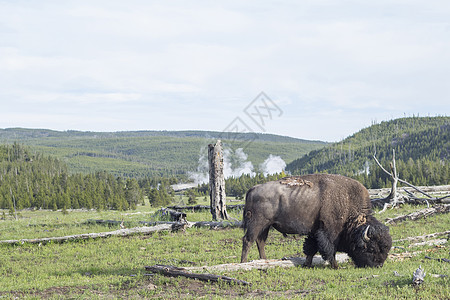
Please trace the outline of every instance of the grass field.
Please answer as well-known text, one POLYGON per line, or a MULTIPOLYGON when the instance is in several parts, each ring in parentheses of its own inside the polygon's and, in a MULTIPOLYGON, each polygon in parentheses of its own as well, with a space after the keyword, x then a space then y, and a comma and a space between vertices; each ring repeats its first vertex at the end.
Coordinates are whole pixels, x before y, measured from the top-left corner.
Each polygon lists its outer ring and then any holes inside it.
MULTIPOLYGON (((200 282, 192 279, 166 277, 159 275, 147 275, 144 266, 159 264, 182 266, 199 266, 238 262, 240 258, 242 229, 211 230, 190 228, 183 232, 161 232, 146 236, 116 237, 75 242, 41 244, 0 245, 0 299, 21 298, 67 298, 72 299, 159 298, 166 299, 181 298, 185 299, 210 298, 284 298, 333 299, 450 299, 449 263, 426 259, 425 255, 435 258, 449 258, 449 245, 409 247, 410 242, 394 243, 395 248, 383 267, 375 269, 358 269, 351 263, 341 264, 337 271, 326 266, 306 269, 300 267, 287 269, 275 268, 264 271, 258 270, 218 273, 250 282, 250 286, 241 286, 200 282), (420 265, 426 272, 425 282, 418 287, 411 286, 412 274, 420 265)), ((21 211, 17 221, 5 211, 0 211, 0 240, 58 236, 93 232, 112 231, 120 228, 86 223, 88 219, 124 220, 125 224, 136 224, 140 221, 152 221, 155 209, 141 205, 136 211, 71 211, 67 214, 57 211, 21 211)), ((393 240, 449 230, 450 216, 446 214, 415 221, 407 221, 390 227, 393 240)), ((295 237, 285 238, 274 230, 270 232, 266 252, 269 258, 281 258, 285 256, 303 256, 302 249, 303 238, 295 237)), ((404 206, 399 209, 389 210, 377 217, 381 220, 419 209, 412 206, 404 206)), ((211 220, 210 212, 198 213, 188 213, 188 221, 211 220)), ((249 260, 258 258, 256 246, 252 246, 249 260)), ((241 219, 241 213, 230 211, 231 217, 241 219)))

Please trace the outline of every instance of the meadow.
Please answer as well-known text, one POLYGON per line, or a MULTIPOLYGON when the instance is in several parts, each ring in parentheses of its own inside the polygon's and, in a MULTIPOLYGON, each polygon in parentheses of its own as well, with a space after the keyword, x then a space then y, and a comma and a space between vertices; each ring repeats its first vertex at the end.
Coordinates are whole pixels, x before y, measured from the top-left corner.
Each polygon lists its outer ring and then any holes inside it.
MULTIPOLYGON (((38 299, 42 298, 59 299, 111 299, 122 298, 135 299, 148 298, 171 299, 176 298, 189 299, 206 298, 210 299, 237 298, 373 299, 450 299, 449 262, 427 259, 426 257, 449 259, 449 242, 441 245, 424 245, 414 246, 412 242, 393 242, 395 247, 382 268, 356 268, 351 262, 340 264, 338 271, 322 265, 308 270, 301 267, 215 273, 247 281, 252 285, 244 286, 204 282, 191 279, 166 277, 158 274, 148 274, 144 267, 157 264, 173 265, 183 267, 238 263, 240 258, 242 232, 240 228, 214 230, 202 228, 189 228, 182 232, 160 232, 149 235, 137 235, 129 237, 117 237, 60 243, 36 244, 0 245, 0 299, 38 299), (412 286, 412 273, 421 265, 426 273, 425 282, 417 287, 412 286)), ((155 221, 154 209, 147 204, 132 211, 102 211, 70 210, 66 213, 46 210, 20 210, 17 220, 6 211, 0 211, 0 240, 61 236, 84 233, 118 230, 120 225, 104 225, 89 223, 88 219, 123 220, 126 227, 139 226, 139 221, 155 221)), ((449 230, 450 216, 446 213, 415 221, 406 221, 389 227, 393 240, 449 230)), ((303 237, 284 237, 273 229, 269 235, 266 251, 269 258, 303 256, 302 249, 303 237)), ((387 211, 377 216, 380 221, 417 210, 421 207, 405 205, 400 208, 387 211)), ((207 212, 187 213, 187 221, 211 220, 211 214, 207 212)), ((249 256, 250 260, 258 259, 257 248, 253 246, 249 256)), ((231 218, 241 219, 241 211, 229 211, 231 218)))

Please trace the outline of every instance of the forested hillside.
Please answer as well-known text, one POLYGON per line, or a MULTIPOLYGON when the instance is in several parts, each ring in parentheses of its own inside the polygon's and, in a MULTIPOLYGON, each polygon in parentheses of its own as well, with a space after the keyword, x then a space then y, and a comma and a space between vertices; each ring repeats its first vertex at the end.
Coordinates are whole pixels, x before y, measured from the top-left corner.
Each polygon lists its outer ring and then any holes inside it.
POLYGON ((360 131, 338 143, 331 144, 322 149, 316 150, 288 164, 287 170, 294 174, 303 174, 319 172, 337 173, 353 177, 365 184, 369 188, 379 188, 389 186, 391 180, 378 168, 373 159, 374 154, 387 169, 392 160, 393 150, 395 150, 397 169, 401 178, 417 185, 432 185, 449 184, 450 124, 450 117, 412 117, 388 121, 373 125, 360 131))
POLYGON ((69 174, 64 163, 53 157, 36 153, 18 144, 0 145, 0 208, 14 210, 25 208, 63 209, 76 208, 116 209, 120 210, 135 208, 137 204, 143 202, 143 194, 136 179, 121 179, 105 172, 100 172, 89 174, 69 174))
MULTIPOLYGON (((145 193, 152 205, 169 205, 174 195, 169 185, 179 181, 172 175, 183 174, 197 167, 200 149, 215 140, 198 136, 205 132, 186 132, 169 135, 137 132, 133 133, 99 134, 76 132, 56 132, 44 130, 9 129, 0 131, 0 136, 5 144, 0 146, 0 207, 12 210, 30 207, 52 209, 87 208, 122 210, 132 208, 143 201, 145 193), (22 145, 11 140, 16 140, 33 146, 22 145)), ((389 187, 390 179, 374 164, 373 153, 387 169, 392 159, 392 150, 396 151, 396 162, 400 177, 416 185, 432 185, 449 184, 450 117, 414 117, 394 120, 372 125, 338 143, 328 145, 318 142, 310 142, 283 137, 267 135, 248 144, 245 150, 255 167, 271 154, 279 155, 288 162, 287 171, 296 174, 323 172, 343 174, 357 179, 369 188, 389 187), (303 156, 293 161, 293 157, 303 156)), ((257 172, 255 176, 247 175, 228 178, 226 183, 227 195, 241 197, 252 185, 282 177, 284 173, 265 176, 257 172)), ((248 136, 243 135, 237 140, 223 142, 228 147, 235 147, 248 136)), ((202 184, 196 189, 197 195, 207 195, 207 184, 202 184)))
MULTIPOLYGON (((56 131, 41 129, 30 129, 13 128, 9 129, 0 129, 0 144, 11 144, 15 142, 31 146, 42 153, 55 156, 67 164, 69 172, 74 173, 82 172, 86 174, 101 171, 106 171, 117 176, 131 178, 141 178, 149 176, 174 176, 196 170, 201 150, 205 150, 207 145, 219 138, 231 137, 219 132, 203 131, 146 131, 102 133, 103 132, 56 131)), ((287 163, 313 150, 323 147, 327 143, 316 141, 309 141, 287 137, 267 134, 233 134, 233 140, 223 140, 225 146, 234 150, 245 145, 245 153, 256 168, 272 154, 279 156, 287 163)))

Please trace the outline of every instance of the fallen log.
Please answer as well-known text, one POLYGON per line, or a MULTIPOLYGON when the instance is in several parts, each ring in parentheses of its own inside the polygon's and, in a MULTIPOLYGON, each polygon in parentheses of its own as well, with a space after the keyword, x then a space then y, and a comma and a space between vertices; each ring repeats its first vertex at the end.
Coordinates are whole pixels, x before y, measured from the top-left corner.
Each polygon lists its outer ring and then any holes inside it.
MULTIPOLYGON (((154 273, 159 273, 168 276, 181 276, 189 278, 193 278, 205 281, 211 281, 215 282, 220 281, 224 281, 228 283, 235 283, 244 285, 248 285, 249 283, 238 279, 227 277, 228 276, 200 273, 192 273, 190 272, 206 271, 210 272, 239 271, 256 269, 263 270, 270 268, 279 267, 286 268, 302 266, 307 259, 303 257, 290 257, 279 260, 274 259, 270 260, 256 260, 245 263, 233 263, 210 266, 190 267, 181 268, 172 266, 162 265, 146 266, 145 269, 154 273)), ((314 256, 312 263, 313 266, 325 265, 330 264, 324 260, 319 256, 314 256)), ((344 263, 349 261, 348 255, 344 253, 338 253, 335 260, 339 263, 344 263)))
MULTIPOLYGON (((124 237, 137 234, 146 235, 156 232, 163 231, 183 231, 187 228, 193 227, 197 227, 201 228, 204 227, 212 229, 241 227, 242 221, 226 221, 220 222, 200 221, 198 222, 147 222, 147 224, 157 223, 156 225, 130 228, 126 228, 108 232, 93 233, 89 233, 66 236, 58 237, 52 237, 14 240, 1 240, 0 244, 18 244, 31 243, 33 244, 38 243, 45 244, 51 242, 62 243, 60 242, 71 241, 100 238, 106 238, 114 236, 119 236, 124 237)), ((117 225, 124 224, 120 221, 108 220, 90 220, 88 221, 103 224, 112 224, 117 225)))
POLYGON ((185 223, 187 222, 167 221, 125 221, 111 220, 93 219, 89 219, 83 224, 95 224, 113 226, 119 226, 123 225, 126 227, 138 227, 135 225, 139 224, 145 226, 149 226, 147 227, 165 224, 172 224, 185 223))
POLYGON ((236 284, 241 285, 249 285, 249 283, 245 281, 237 279, 222 275, 209 274, 203 273, 193 273, 189 272, 186 268, 181 268, 173 266, 167 265, 156 265, 152 266, 145 266, 145 269, 153 273, 158 273, 166 276, 177 277, 183 277, 197 279, 202 281, 215 282, 223 281, 223 282, 236 284))
POLYGON ((440 205, 436 205, 432 207, 424 209, 405 215, 400 216, 393 218, 388 218, 385 223, 386 224, 396 224, 402 222, 406 220, 415 220, 430 216, 435 214, 446 213, 450 212, 450 204, 442 204, 440 205))
POLYGON ((150 227, 138 227, 127 229, 121 229, 109 232, 93 233, 80 234, 67 236, 57 237, 38 238, 32 239, 8 240, 4 240, 0 241, 0 244, 20 244, 29 243, 33 244, 38 243, 45 244, 51 242, 61 243, 68 241, 75 241, 80 240, 102 238, 106 238, 114 236, 119 236, 123 237, 138 234, 142 234, 147 235, 155 232, 164 231, 175 231, 179 228, 178 224, 162 224, 150 227))
POLYGON ((421 242, 410 244, 408 247, 410 248, 415 247, 430 246, 443 245, 447 243, 448 242, 447 239, 436 239, 432 240, 421 242))
POLYGON ((223 221, 219 222, 215 221, 205 221, 191 222, 187 222, 189 228, 190 227, 197 227, 199 228, 204 227, 208 227, 211 229, 227 228, 231 228, 242 227, 242 221, 236 221, 238 220, 234 221, 223 221))
MULTIPOLYGON (((210 205, 196 205, 194 206, 168 206, 167 208, 179 211, 189 211, 194 212, 206 210, 210 210, 210 205)), ((228 210, 239 209, 243 210, 244 204, 236 204, 232 205, 226 205, 226 209, 228 210)))
POLYGON ((91 224, 95 223, 96 224, 116 225, 118 226, 121 224, 127 225, 134 224, 138 223, 147 226, 152 226, 164 224, 170 224, 176 226, 179 224, 184 224, 188 227, 198 227, 196 228, 209 227, 210 229, 229 228, 234 228, 242 226, 242 221, 234 220, 236 221, 199 221, 195 222, 185 221, 181 222, 169 221, 156 221, 150 222, 146 221, 132 222, 125 222, 113 220, 96 220, 90 219, 85 223, 91 224))
MULTIPOLYGON (((288 258, 263 260, 265 259, 256 260, 244 263, 232 263, 216 265, 212 266, 190 267, 186 267, 186 270, 193 271, 206 271, 210 272, 215 271, 231 271, 250 270, 254 269, 263 270, 270 268, 277 267, 287 268, 301 266, 306 262, 306 258, 302 257, 290 257, 288 258)), ((325 265, 329 264, 327 261, 323 260, 321 256, 314 256, 312 263, 313 266, 325 265)), ((344 263, 349 261, 348 255, 344 253, 337 253, 336 256, 336 261, 339 263, 344 263)))
POLYGON ((429 239, 430 238, 434 238, 439 236, 450 235, 450 230, 447 231, 434 233, 420 236, 410 237, 405 238, 397 240, 394 240, 393 243, 402 242, 409 241, 407 242, 412 242, 429 239))
POLYGON ((450 263, 450 259, 442 258, 434 258, 427 256, 425 256, 426 259, 435 260, 439 262, 445 262, 450 263))
MULTIPOLYGON (((422 186, 416 187, 419 189, 424 192, 436 195, 445 195, 450 194, 450 185, 442 185, 440 186, 422 186)), ((371 198, 374 198, 385 197, 390 194, 391 188, 381 188, 379 189, 369 189, 369 194, 371 198)), ((403 187, 403 190, 413 193, 414 192, 418 192, 414 188, 407 186, 408 187, 403 187)))

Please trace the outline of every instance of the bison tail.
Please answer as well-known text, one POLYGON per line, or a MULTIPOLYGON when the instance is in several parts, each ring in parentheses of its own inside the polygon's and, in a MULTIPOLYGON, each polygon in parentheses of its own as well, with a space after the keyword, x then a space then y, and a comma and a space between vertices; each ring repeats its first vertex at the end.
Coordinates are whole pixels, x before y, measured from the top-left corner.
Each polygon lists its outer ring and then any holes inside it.
POLYGON ((250 219, 251 221, 251 216, 252 214, 250 210, 246 211, 244 210, 244 211, 242 226, 243 229, 245 233, 246 232, 249 224, 250 219))
POLYGON ((250 199, 249 201, 250 196, 250 192, 254 189, 252 187, 251 189, 247 191, 245 199, 245 204, 243 212, 243 218, 242 227, 244 231, 245 232, 246 232, 250 219, 251 221, 252 214, 251 210, 249 208, 250 199))

